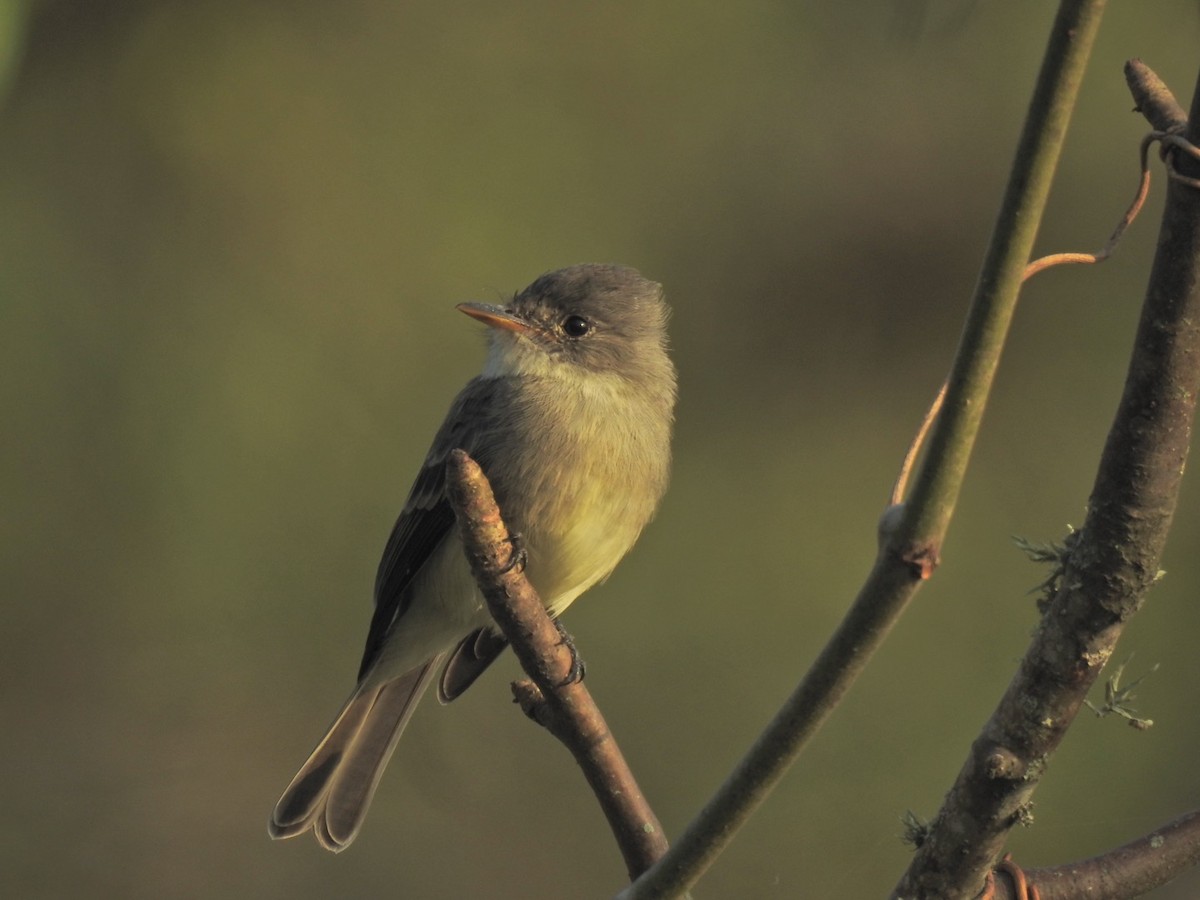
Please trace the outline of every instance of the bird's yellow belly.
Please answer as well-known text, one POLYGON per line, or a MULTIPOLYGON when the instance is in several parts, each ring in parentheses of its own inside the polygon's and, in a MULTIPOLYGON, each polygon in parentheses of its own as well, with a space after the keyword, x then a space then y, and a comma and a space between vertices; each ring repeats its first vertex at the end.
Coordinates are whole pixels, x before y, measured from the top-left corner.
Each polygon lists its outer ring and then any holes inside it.
POLYGON ((579 595, 608 575, 633 544, 644 525, 644 516, 630 515, 625 497, 610 488, 606 490, 596 488, 578 492, 571 500, 570 514, 561 518, 553 532, 531 526, 524 539, 528 556, 526 573, 552 615, 558 615, 579 595))

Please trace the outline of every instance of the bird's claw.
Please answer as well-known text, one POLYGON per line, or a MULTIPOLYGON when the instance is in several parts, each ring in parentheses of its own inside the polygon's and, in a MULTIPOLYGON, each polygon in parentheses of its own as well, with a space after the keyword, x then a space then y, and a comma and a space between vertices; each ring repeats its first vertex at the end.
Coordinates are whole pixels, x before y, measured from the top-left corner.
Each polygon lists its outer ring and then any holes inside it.
POLYGON ((506 574, 513 571, 524 572, 528 557, 523 537, 519 532, 512 532, 507 539, 511 549, 508 561, 499 570, 499 574, 506 574))
POLYGON ((571 665, 566 675, 559 685, 561 687, 581 682, 586 674, 586 665, 579 655, 572 637, 559 620, 555 618, 554 623, 560 637, 560 644, 566 647, 571 657, 571 665))

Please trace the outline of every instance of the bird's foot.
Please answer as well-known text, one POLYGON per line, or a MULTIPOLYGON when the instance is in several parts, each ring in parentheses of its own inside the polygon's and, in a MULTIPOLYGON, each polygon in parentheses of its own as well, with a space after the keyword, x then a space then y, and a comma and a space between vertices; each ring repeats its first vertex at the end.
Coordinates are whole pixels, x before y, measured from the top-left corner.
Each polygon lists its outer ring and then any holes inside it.
POLYGON ((528 557, 522 533, 516 532, 511 532, 507 539, 511 549, 508 561, 499 570, 499 574, 506 574, 512 571, 524 572, 528 557))
POLYGON ((584 678, 586 673, 586 665, 579 655, 572 636, 566 630, 560 620, 555 619, 554 623, 560 637, 560 644, 566 647, 571 657, 571 666, 559 687, 581 682, 584 678))

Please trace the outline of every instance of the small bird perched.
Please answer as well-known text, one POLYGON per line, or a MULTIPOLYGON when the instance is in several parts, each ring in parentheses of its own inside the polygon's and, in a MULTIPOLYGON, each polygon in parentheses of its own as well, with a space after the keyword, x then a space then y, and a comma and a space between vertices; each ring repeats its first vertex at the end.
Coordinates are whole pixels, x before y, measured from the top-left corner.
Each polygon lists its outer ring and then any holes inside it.
POLYGON ((445 704, 464 692, 507 645, 495 628, 466 561, 445 490, 444 468, 449 451, 463 448, 487 474, 509 531, 520 535, 527 576, 555 618, 584 591, 608 576, 654 514, 668 482, 676 375, 667 351, 666 323, 669 315, 661 286, 622 266, 585 264, 542 275, 504 307, 466 302, 457 308, 492 327, 484 370, 459 393, 435 438, 388 541, 375 580, 375 606, 356 687, 329 730, 276 804, 268 829, 272 839, 290 838, 311 828, 321 846, 338 853, 355 839, 387 761, 426 687, 437 675, 439 699, 445 704))

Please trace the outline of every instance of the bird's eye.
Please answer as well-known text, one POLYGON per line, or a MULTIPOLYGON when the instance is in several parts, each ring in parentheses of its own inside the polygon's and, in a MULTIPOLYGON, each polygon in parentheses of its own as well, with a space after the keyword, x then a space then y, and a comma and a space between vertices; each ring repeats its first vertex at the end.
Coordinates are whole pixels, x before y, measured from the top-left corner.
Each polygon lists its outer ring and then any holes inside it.
POLYGON ((561 327, 566 335, 573 338, 579 338, 588 334, 591 329, 591 325, 586 318, 576 315, 570 315, 563 320, 561 327))

